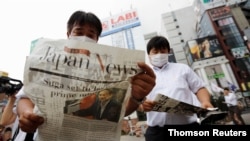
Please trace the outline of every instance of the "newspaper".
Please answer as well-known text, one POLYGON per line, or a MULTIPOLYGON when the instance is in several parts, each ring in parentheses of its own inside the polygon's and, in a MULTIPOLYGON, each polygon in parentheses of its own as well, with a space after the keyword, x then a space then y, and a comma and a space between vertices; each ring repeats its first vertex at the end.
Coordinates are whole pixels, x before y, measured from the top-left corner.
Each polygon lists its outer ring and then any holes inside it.
POLYGON ((33 50, 26 60, 24 75, 24 91, 27 95, 35 104, 38 110, 33 111, 45 118, 45 123, 39 127, 36 141, 116 141, 120 140, 121 132, 121 123, 124 117, 126 103, 130 95, 130 86, 129 79, 142 70, 137 66, 137 62, 141 61, 145 61, 145 51, 132 50, 93 43, 73 40, 53 40, 44 38, 37 41, 33 50), (102 90, 107 88, 112 90, 113 94, 112 100, 121 105, 112 108, 113 112, 106 115, 119 117, 110 121, 108 117, 103 119, 99 118, 104 114, 105 110, 98 117, 96 116, 100 109, 100 106, 95 106, 99 108, 93 108, 98 100, 98 93, 102 90), (82 113, 89 113, 89 115, 74 114, 76 113, 82 113))
POLYGON ((217 108, 204 109, 204 108, 193 105, 174 99, 162 94, 158 94, 155 98, 155 100, 154 100, 157 104, 153 107, 152 111, 165 112, 167 112, 171 114, 178 114, 193 115, 195 113, 208 112, 210 110, 216 110, 217 108))
POLYGON ((213 108, 207 108, 207 109, 190 104, 174 99, 162 94, 158 94, 155 98, 154 100, 157 104, 153 107, 152 111, 165 112, 169 113, 170 114, 179 114, 190 115, 197 114, 197 122, 202 125, 203 125, 210 124, 208 125, 214 124, 219 121, 223 119, 227 116, 227 112, 225 111, 218 111, 218 109, 217 107, 213 108))

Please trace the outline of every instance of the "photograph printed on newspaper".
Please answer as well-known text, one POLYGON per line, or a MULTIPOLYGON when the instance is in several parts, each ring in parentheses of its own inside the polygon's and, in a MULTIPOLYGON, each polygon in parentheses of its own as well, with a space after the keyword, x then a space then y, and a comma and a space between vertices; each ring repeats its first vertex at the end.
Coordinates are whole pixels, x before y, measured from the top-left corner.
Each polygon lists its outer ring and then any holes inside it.
POLYGON ((129 79, 142 70, 137 66, 137 62, 145 62, 145 51, 127 49, 76 40, 63 40, 65 39, 56 40, 41 38, 36 41, 33 45, 31 54, 27 57, 24 72, 24 92, 35 104, 39 112, 34 111, 45 118, 45 123, 39 127, 36 141, 68 141, 70 140, 75 141, 79 140, 84 141, 115 141, 120 140, 121 132, 121 123, 124 117, 126 103, 130 94, 130 86, 129 79))

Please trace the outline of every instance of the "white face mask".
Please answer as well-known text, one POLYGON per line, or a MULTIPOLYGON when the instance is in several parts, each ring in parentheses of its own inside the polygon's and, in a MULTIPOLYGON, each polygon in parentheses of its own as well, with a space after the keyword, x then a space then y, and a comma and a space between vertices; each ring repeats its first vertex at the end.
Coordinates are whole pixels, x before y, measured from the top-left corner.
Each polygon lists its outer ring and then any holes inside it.
POLYGON ((96 40, 94 40, 86 36, 69 36, 69 40, 70 39, 82 41, 89 42, 96 43, 96 40))
POLYGON ((149 59, 151 64, 156 67, 161 67, 166 64, 168 63, 168 55, 166 52, 165 54, 161 54, 149 55, 149 59))

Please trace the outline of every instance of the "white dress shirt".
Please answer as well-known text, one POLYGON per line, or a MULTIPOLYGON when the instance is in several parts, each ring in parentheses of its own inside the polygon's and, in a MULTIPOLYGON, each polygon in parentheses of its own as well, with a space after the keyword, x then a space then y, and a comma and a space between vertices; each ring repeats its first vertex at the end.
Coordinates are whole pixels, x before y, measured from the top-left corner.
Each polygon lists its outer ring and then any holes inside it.
POLYGON ((227 96, 226 94, 224 97, 225 98, 225 102, 226 102, 228 107, 232 106, 236 106, 238 101, 238 100, 235 94, 231 92, 229 92, 227 96))
MULTIPOLYGON (((201 78, 188 66, 184 64, 176 63, 168 63, 160 69, 155 67, 153 67, 153 69, 156 75, 156 84, 152 91, 151 91, 147 97, 147 99, 152 100, 154 100, 155 96, 159 93, 178 100, 189 104, 195 105, 199 105, 199 101, 198 103, 197 100, 195 93, 201 88, 206 86, 205 85, 201 78)), ((164 112, 160 112, 150 111, 151 112, 147 112, 147 124, 150 126, 158 126, 163 127, 164 125, 175 124, 189 124, 197 121, 197 116, 195 113, 193 116, 170 114, 164 112)))

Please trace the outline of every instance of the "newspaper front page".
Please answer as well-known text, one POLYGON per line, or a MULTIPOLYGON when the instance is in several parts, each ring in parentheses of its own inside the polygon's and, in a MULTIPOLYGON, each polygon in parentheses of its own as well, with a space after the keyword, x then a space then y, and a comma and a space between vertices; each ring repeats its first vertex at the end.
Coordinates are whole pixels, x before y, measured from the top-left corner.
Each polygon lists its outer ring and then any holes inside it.
POLYGON ((142 70, 137 66, 137 62, 141 61, 145 62, 145 51, 132 50, 93 43, 74 40, 53 40, 44 38, 37 41, 33 50, 26 60, 24 75, 24 91, 29 98, 35 103, 38 110, 33 111, 45 118, 45 123, 39 127, 36 141, 116 141, 120 140, 121 132, 121 123, 124 117, 125 111, 125 106, 131 91, 129 79, 142 70), (101 102, 101 91, 107 89, 112 93, 110 100, 105 102, 101 102))

